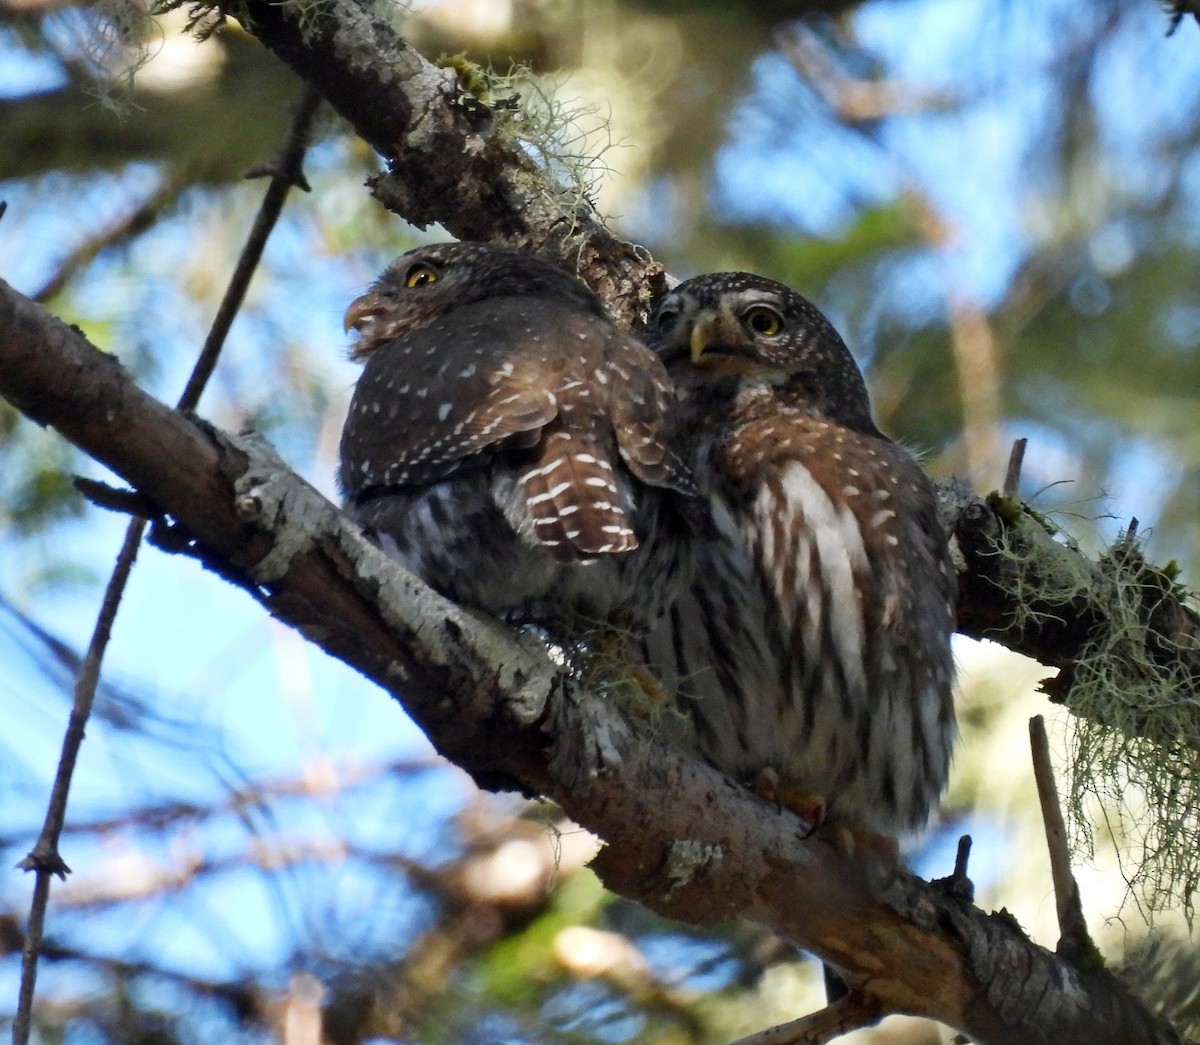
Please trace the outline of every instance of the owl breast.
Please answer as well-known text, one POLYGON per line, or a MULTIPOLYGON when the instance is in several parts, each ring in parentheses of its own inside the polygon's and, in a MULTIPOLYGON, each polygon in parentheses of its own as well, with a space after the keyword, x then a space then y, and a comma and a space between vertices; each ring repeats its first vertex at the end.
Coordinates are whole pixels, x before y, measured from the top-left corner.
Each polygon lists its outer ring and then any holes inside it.
POLYGON ((738 483, 720 479, 720 466, 696 471, 712 478, 699 497, 708 518, 695 547, 695 577, 645 644, 647 661, 678 694, 685 716, 669 716, 665 726, 675 739, 734 777, 749 783, 769 769, 787 792, 822 797, 828 818, 887 834, 921 828, 945 783, 953 731, 950 695, 949 610, 945 577, 934 539, 919 532, 896 534, 897 513, 868 491, 894 466, 910 481, 925 479, 901 450, 879 441, 881 457, 864 457, 847 477, 836 427, 813 421, 773 423, 767 435, 728 444, 723 464, 738 468, 738 483), (805 427, 808 450, 799 451, 797 435, 805 427), (932 611, 917 608, 919 599, 932 603, 932 611))

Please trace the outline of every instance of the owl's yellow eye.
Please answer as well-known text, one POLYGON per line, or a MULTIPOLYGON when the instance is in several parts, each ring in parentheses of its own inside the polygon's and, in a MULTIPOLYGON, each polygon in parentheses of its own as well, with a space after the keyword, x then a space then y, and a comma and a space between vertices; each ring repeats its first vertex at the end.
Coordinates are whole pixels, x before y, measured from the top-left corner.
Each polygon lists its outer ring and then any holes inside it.
POLYGON ((771 308, 764 306, 754 306, 747 310, 743 316, 743 320, 749 328, 759 335, 768 336, 773 336, 779 333, 783 327, 783 321, 781 316, 771 308))
POLYGON ((410 267, 405 276, 405 287, 412 288, 434 283, 439 279, 439 272, 428 264, 418 263, 410 267))

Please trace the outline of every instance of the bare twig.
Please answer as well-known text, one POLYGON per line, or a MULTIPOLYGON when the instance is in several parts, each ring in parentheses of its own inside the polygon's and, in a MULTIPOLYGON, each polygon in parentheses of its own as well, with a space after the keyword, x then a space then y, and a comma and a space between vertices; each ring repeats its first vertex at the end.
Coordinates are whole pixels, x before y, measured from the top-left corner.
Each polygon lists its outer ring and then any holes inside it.
POLYGON ((1200 25, 1200 4, 1195 0, 1170 0, 1165 6, 1170 18, 1169 26, 1166 34, 1169 38, 1175 33, 1185 16, 1190 13, 1200 25))
POLYGON ((1027 445, 1027 439, 1022 437, 1014 440, 1011 450, 1003 486, 1003 493, 1006 498, 1013 499, 1018 497, 1024 457, 1027 445))
POLYGON ((884 1014, 873 1000, 851 993, 830 1005, 797 1020, 739 1039, 731 1045, 821 1045, 854 1030, 872 1026, 878 1022, 884 1014))
MULTIPOLYGON (((22 957, 22 969, 17 1011, 13 1025, 12 1038, 14 1045, 26 1045, 29 1037, 38 958, 44 936, 44 926, 52 875, 65 878, 70 870, 58 851, 75 764, 92 708, 102 662, 117 612, 144 534, 147 521, 133 518, 127 528, 121 551, 107 586, 97 621, 75 685, 74 699, 44 823, 35 846, 17 866, 35 872, 36 878, 22 957)), ((290 188, 304 181, 299 171, 319 97, 311 87, 307 89, 299 106, 259 213, 203 348, 177 406, 182 410, 193 410, 213 370, 227 334, 290 188)))
POLYGON ((1078 886, 1071 868, 1065 825, 1060 806, 1050 758, 1048 739, 1043 716, 1038 715, 1030 718, 1029 729, 1033 765, 1050 858, 1060 936, 1058 950, 1063 956, 1077 959, 1096 953, 1085 923, 1078 886))
POLYGON ((972 839, 969 834, 965 834, 960 837, 957 845, 954 872, 954 876, 968 877, 968 867, 972 844, 972 839))
POLYGON ((22 973, 12 1038, 15 1045, 25 1045, 29 1034, 38 958, 44 934, 44 925, 52 875, 65 879, 70 870, 58 852, 58 840, 62 832, 70 786, 99 679, 101 663, 111 634, 111 629, 141 541, 146 521, 135 518, 129 524, 117 562, 106 589, 91 640, 76 681, 73 703, 44 823, 34 848, 17 866, 21 869, 35 871, 36 878, 28 925, 22 953, 22 973))
POLYGON ((896 79, 882 81, 853 77, 835 66, 829 51, 812 32, 799 23, 776 32, 773 39, 800 77, 814 89, 839 119, 849 124, 873 123, 887 117, 946 111, 960 104, 959 96, 946 90, 930 90, 896 79))
POLYGON ((158 518, 162 512, 143 496, 135 491, 118 488, 103 482, 77 475, 72 478, 72 484, 76 491, 93 504, 108 510, 148 520, 158 518))

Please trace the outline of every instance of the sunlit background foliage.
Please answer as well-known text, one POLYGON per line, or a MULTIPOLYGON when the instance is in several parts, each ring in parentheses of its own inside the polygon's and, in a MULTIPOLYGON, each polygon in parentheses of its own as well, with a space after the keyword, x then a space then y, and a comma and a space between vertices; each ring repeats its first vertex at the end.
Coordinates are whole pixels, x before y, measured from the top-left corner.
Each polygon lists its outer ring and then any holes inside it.
MULTIPOLYGON (((1136 515, 1154 561, 1176 560, 1193 583, 1200 565, 1200 29, 1188 20, 1168 39, 1169 17, 1151 0, 811 0, 807 3, 657 0, 433 0, 379 9, 430 57, 460 52, 501 74, 520 62, 543 78, 519 90, 527 103, 550 97, 576 116, 558 135, 564 152, 594 157, 593 200, 623 236, 644 244, 678 277, 713 269, 749 268, 792 283, 827 310, 867 371, 881 427, 921 451, 934 474, 960 473, 982 491, 998 486, 1012 438, 1030 438, 1021 494, 1095 551, 1136 515)), ((62 852, 75 873, 54 891, 35 1025, 44 1042, 318 1041, 348 1042, 721 1042, 818 1005, 816 965, 745 923, 706 935, 663 922, 603 892, 584 865, 595 844, 547 805, 485 795, 434 756, 402 711, 192 563, 144 549, 123 610, 74 789, 62 852)), ((117 356, 160 398, 178 397, 264 190, 241 175, 274 155, 302 85, 234 24, 202 43, 115 0, 84 8, 56 0, 2 0, 0 21, 0 274, 117 356)), ((199 412, 221 426, 257 425, 298 470, 331 495, 337 438, 354 378, 339 321, 346 304, 394 254, 443 233, 409 228, 375 204, 362 185, 379 160, 327 112, 305 166, 312 193, 293 195, 199 412)), ((75 651, 83 648, 124 521, 83 503, 69 476, 104 472, 0 403, 0 843, 9 869, 36 837, 68 708, 75 651)), ((958 833, 975 835, 974 873, 984 904, 1004 905, 1043 943, 1054 945, 1054 907, 1024 742, 1027 716, 1049 707, 1032 689, 1043 670, 997 648, 962 642, 961 746, 941 822, 912 856, 922 874, 948 874, 958 833)), ((1140 796, 1127 793, 1125 821, 1095 810, 1104 827, 1079 875, 1089 919, 1112 957, 1141 939, 1144 897, 1126 890, 1140 796)), ((29 880, 10 869, 0 885, 0 1018, 11 1017, 29 880)), ((944 1030, 896 1018, 858 1041, 947 1042, 944 1030)), ((1055 719, 1056 750, 1067 752, 1066 726, 1055 719)))

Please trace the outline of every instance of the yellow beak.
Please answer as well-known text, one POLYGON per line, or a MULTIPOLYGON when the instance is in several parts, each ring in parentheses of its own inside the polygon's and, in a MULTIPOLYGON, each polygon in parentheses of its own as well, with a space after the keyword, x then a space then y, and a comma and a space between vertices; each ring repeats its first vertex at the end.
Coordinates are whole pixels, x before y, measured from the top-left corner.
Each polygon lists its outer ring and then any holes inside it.
POLYGON ((352 329, 358 330, 369 319, 379 314, 383 307, 383 303, 377 294, 371 290, 352 301, 344 316, 343 325, 344 332, 348 332, 352 329))
POLYGON ((700 314, 692 328, 690 336, 690 351, 693 364, 699 364, 705 352, 720 341, 720 317, 716 312, 708 311, 700 314))

